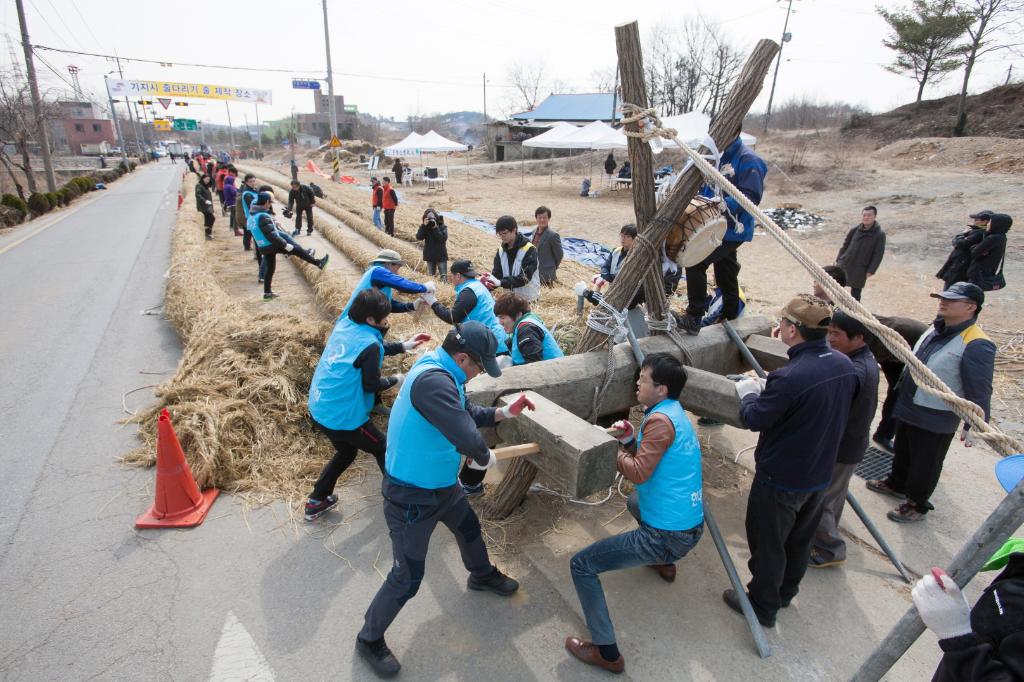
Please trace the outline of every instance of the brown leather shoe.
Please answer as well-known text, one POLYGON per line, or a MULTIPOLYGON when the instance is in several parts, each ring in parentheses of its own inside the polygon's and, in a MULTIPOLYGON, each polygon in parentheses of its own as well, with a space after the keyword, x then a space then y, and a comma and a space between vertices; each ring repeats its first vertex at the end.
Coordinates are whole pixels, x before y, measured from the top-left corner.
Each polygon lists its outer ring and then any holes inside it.
POLYGON ((616 661, 607 661, 602 657, 598 647, 590 642, 585 642, 575 637, 566 637, 565 643, 565 647, 571 654, 584 663, 598 667, 613 673, 620 674, 625 670, 624 658, 620 655, 616 661))
POLYGON ((676 579, 676 566, 673 562, 669 564, 650 565, 649 568, 654 569, 664 581, 671 583, 676 579))

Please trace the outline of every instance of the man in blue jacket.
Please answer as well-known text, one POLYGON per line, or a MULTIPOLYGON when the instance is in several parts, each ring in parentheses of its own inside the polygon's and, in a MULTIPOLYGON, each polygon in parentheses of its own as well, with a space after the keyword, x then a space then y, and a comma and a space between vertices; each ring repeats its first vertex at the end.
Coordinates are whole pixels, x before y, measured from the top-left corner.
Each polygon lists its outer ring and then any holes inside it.
POLYGON ((479 322, 469 321, 449 332, 440 348, 422 357, 409 372, 395 401, 389 422, 383 484, 384 512, 392 543, 393 563, 390 573, 367 610, 364 624, 356 640, 356 652, 382 677, 395 676, 401 666, 384 641, 384 634, 406 602, 416 594, 424 577, 427 546, 437 523, 442 523, 455 535, 465 568, 469 571, 468 588, 510 597, 518 588, 518 583, 498 570, 490 561, 477 517, 456 480, 463 455, 476 467, 488 469, 496 460, 478 429, 515 416, 534 405, 523 395, 504 408, 481 408, 466 401, 464 384, 485 370, 493 378, 502 375, 495 358, 497 342, 493 334, 479 322))
POLYGON ((397 275, 405 263, 400 254, 394 250, 384 249, 378 253, 362 277, 355 286, 348 302, 342 313, 342 317, 346 314, 359 292, 367 289, 374 288, 381 290, 387 297, 391 303, 391 313, 405 313, 412 312, 415 308, 412 302, 393 301, 393 294, 395 290, 408 294, 422 294, 426 292, 435 292, 436 284, 432 281, 422 284, 397 275))
MULTIPOLYGON (((826 335, 832 312, 828 303, 804 293, 790 301, 782 310, 778 337, 788 346, 789 364, 770 373, 762 388, 761 379, 745 378, 735 385, 741 401, 740 414, 747 428, 760 434, 754 454, 755 474, 748 497, 745 524, 750 556, 748 564, 752 577, 747 587, 752 608, 763 627, 774 627, 777 611, 787 606, 797 593, 808 564, 811 545, 820 520, 825 490, 829 484, 857 385, 856 373, 850 359, 827 346, 826 335)), ((738 595, 731 588, 722 593, 724 602, 735 611, 742 614, 738 595)))
POLYGON ((384 338, 388 330, 387 320, 391 311, 390 302, 381 291, 372 288, 358 293, 347 315, 337 320, 314 373, 309 391, 308 408, 315 425, 326 435, 337 451, 323 469, 305 505, 305 520, 312 521, 337 505, 339 499, 333 493, 337 480, 354 460, 359 449, 374 455, 380 470, 384 472, 385 436, 374 425, 369 416, 378 393, 402 384, 405 375, 380 376, 384 357, 411 351, 431 338, 427 333, 417 333, 407 341, 386 342, 384 338))
MULTIPOLYGON (((756 223, 754 216, 744 211, 733 197, 726 195, 723 206, 728 228, 721 244, 700 263, 695 266, 685 268, 688 304, 685 315, 676 315, 678 325, 691 335, 699 334, 707 303, 707 268, 713 265, 717 286, 722 290, 723 302, 722 317, 727 320, 735 319, 740 313, 740 294, 738 278, 740 267, 736 251, 743 244, 752 240, 756 223)), ((756 205, 761 201, 767 169, 766 163, 737 137, 724 151, 721 158, 721 166, 731 165, 732 173, 725 176, 749 199, 756 205)), ((706 185, 701 192, 703 196, 714 196, 714 190, 706 185)))
POLYGON ((564 641, 568 652, 585 663, 616 673, 624 672, 625 662, 619 650, 599 577, 600 573, 638 566, 651 566, 667 582, 675 581, 676 569, 674 563, 693 549, 702 536, 703 518, 701 454, 695 431, 678 399, 687 377, 685 369, 676 358, 666 353, 654 353, 644 358, 637 386, 637 400, 646 411, 634 444, 632 424, 625 420, 616 423, 624 432, 619 438, 625 449, 618 451, 617 470, 637 487, 627 502, 627 508, 639 524, 635 530, 601 540, 581 550, 570 561, 571 573, 592 641, 569 637, 564 641))
POLYGON ((276 269, 276 255, 280 253, 296 256, 322 270, 326 267, 329 257, 326 253, 321 259, 314 258, 315 251, 305 249, 289 235, 279 229, 277 224, 269 212, 273 197, 267 192, 260 192, 250 206, 250 216, 246 227, 252 235, 261 258, 261 268, 264 287, 264 300, 270 300, 278 296, 272 290, 272 282, 276 269))
MULTIPOLYGON (((961 420, 945 401, 920 390, 910 372, 905 369, 899 383, 893 418, 897 421, 894 445, 895 455, 891 472, 887 479, 867 481, 867 488, 905 501, 887 514, 890 520, 897 522, 920 522, 933 507, 929 500, 939 480, 944 459, 961 420)), ((984 300, 984 292, 974 284, 959 281, 942 292, 930 295, 939 299, 938 314, 931 329, 921 336, 914 348, 914 355, 929 367, 954 393, 977 404, 989 419, 996 346, 977 324, 984 300)), ((961 437, 966 446, 973 446, 973 435, 965 424, 961 437)))
POLYGON ((462 259, 454 261, 451 266, 451 283, 455 288, 456 297, 452 307, 448 307, 438 301, 434 292, 430 291, 421 296, 423 303, 429 306, 434 314, 443 321, 456 326, 467 320, 473 320, 481 323, 494 333, 499 345, 499 351, 505 346, 507 334, 494 313, 494 298, 488 289, 478 280, 479 276, 471 261, 462 259))

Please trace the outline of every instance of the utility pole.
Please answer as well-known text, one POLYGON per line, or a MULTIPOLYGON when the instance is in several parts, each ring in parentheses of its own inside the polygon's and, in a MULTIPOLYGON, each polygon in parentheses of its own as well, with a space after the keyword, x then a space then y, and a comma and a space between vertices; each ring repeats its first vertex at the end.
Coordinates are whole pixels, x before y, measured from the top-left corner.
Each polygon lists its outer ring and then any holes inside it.
MULTIPOLYGON (((112 118, 114 123, 115 130, 121 151, 121 157, 127 166, 127 157, 125 147, 125 143, 119 121, 114 107, 114 103, 108 87, 107 86, 108 101, 112 118)), ((107 84, 108 76, 104 74, 105 85, 107 84)))
MULTIPOLYGON (((330 130, 332 139, 337 136, 337 113, 336 109, 330 46, 327 6, 327 0, 322 0, 325 40, 329 102, 330 130)), ((337 182, 339 175, 338 168, 339 164, 338 149, 333 147, 334 155, 334 166, 332 174, 332 180, 337 182)))
POLYGON ((487 106, 486 83, 486 74, 484 71, 483 76, 483 104, 484 126, 487 122, 487 106))
POLYGON ((619 78, 619 69, 616 65, 613 89, 613 95, 611 117, 611 125, 614 126, 616 119, 617 97, 619 78))
POLYGON ((771 113, 772 103, 784 45, 787 42, 791 39, 791 35, 787 32, 788 26, 788 21, 792 12, 792 8, 793 0, 787 0, 786 16, 781 39, 779 45, 779 52, 776 61, 769 99, 764 119, 763 132, 767 133, 771 113))
MULTIPOLYGON (((137 116, 132 107, 127 96, 125 98, 126 107, 130 120, 131 120, 137 144, 139 139, 139 131, 137 125, 137 116)), ((119 59, 115 50, 115 60, 120 79, 124 80, 124 76, 119 59)), ((139 153, 142 157, 143 151, 140 145, 139 153)), ((145 131, 143 131, 143 137, 145 140, 145 131)))
POLYGON ((255 106, 255 111, 257 134, 258 147, 262 155, 263 150, 262 135, 257 103, 253 106, 255 106))
POLYGON ((56 191, 56 180, 49 145, 46 123, 43 116, 42 105, 37 82, 32 51, 23 4, 22 0, 15 0, 17 9, 26 64, 27 78, 29 82, 34 116, 36 121, 38 140, 41 147, 48 188, 50 192, 56 191))
POLYGON ((235 146, 235 142, 233 132, 233 127, 231 122, 231 118, 229 104, 227 100, 225 100, 225 105, 227 113, 228 122, 229 130, 229 138, 231 147, 233 152, 235 146))

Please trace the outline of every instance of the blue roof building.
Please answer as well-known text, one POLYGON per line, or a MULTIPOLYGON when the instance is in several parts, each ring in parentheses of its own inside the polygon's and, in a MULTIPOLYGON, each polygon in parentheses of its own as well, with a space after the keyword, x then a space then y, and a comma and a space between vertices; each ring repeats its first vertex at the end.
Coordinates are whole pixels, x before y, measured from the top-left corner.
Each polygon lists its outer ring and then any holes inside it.
POLYGON ((510 120, 519 121, 551 122, 560 121, 583 123, 601 120, 611 124, 621 119, 621 112, 617 111, 613 112, 613 102, 617 105, 613 93, 584 93, 582 94, 560 94, 550 95, 533 110, 512 115, 510 120))

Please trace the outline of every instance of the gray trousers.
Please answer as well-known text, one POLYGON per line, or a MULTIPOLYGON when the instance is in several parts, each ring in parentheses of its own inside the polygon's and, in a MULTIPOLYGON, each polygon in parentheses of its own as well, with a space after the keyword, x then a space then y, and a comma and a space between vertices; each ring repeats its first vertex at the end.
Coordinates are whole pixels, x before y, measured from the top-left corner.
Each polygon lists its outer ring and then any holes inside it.
POLYGON ((840 520, 846 501, 846 495, 851 478, 857 465, 851 464, 837 463, 834 469, 831 483, 825 492, 821 519, 817 529, 812 547, 816 552, 828 561, 839 560, 846 560, 846 544, 840 533, 839 526, 840 520))
POLYGON ((381 638, 407 601, 417 593, 424 576, 426 556, 430 537, 439 522, 445 525, 456 538, 465 568, 477 578, 489 575, 493 570, 482 535, 479 521, 459 484, 434 490, 402 485, 385 476, 382 486, 384 512, 393 548, 393 564, 389 574, 366 612, 359 638, 365 641, 375 641, 381 638))

